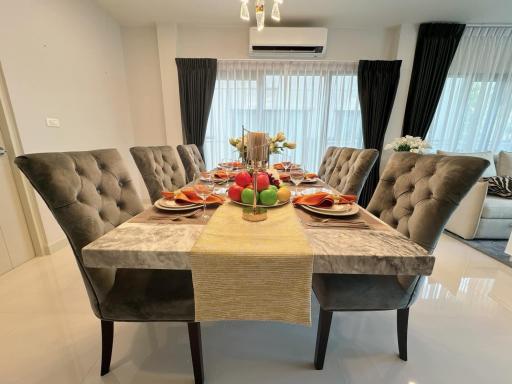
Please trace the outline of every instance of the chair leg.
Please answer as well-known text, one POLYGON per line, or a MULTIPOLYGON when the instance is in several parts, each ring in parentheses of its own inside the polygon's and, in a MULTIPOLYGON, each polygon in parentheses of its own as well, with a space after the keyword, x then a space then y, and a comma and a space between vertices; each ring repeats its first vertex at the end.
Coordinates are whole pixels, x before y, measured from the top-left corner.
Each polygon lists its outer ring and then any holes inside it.
POLYGON ((111 358, 112 354, 114 331, 114 322, 110 321, 101 320, 102 347, 101 367, 101 371, 100 373, 102 377, 109 372, 110 368, 111 358))
POLYGON ((204 380, 204 375, 202 353, 201 330, 199 322, 192 322, 188 324, 188 329, 190 345, 193 367, 195 384, 202 384, 204 380))
POLYGON ((397 330, 398 338, 399 356, 403 361, 407 361, 407 340, 408 326, 409 308, 402 309, 397 309, 397 330))
POLYGON ((325 309, 320 308, 319 319, 315 352, 314 365, 317 370, 321 370, 323 369, 329 335, 331 323, 333 312, 324 310, 325 309))

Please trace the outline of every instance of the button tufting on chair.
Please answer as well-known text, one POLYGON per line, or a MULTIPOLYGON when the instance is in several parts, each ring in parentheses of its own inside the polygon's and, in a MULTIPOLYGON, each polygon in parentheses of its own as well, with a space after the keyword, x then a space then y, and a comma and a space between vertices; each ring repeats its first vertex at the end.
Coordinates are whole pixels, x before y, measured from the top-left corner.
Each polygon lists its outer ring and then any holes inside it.
MULTIPOLYGON (((372 149, 336 148, 338 150, 336 163, 332 165, 332 170, 329 177, 325 179, 328 184, 343 194, 359 195, 370 172, 378 156, 378 150, 372 149)), ((326 159, 326 164, 329 162, 326 159)))
POLYGON ((154 202, 160 198, 162 191, 173 191, 182 187, 186 184, 185 170, 176 149, 170 146, 157 146, 155 147, 134 147, 130 149, 133 158, 143 178, 152 202, 154 202))
POLYGON ((185 171, 187 182, 193 181, 196 176, 201 172, 206 171, 206 166, 199 150, 196 145, 192 144, 185 145, 178 145, 177 150, 181 159, 183 165, 185 169, 185 171))

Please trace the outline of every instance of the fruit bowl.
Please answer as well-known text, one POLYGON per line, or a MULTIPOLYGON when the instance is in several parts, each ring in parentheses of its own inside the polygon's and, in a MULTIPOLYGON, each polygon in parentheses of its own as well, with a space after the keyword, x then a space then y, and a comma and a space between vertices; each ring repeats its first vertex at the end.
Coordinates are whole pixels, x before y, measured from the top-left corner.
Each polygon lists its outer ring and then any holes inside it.
MULTIPOLYGON (((287 201, 280 202, 282 201, 278 201, 273 205, 269 205, 257 204, 257 207, 266 208, 273 208, 282 206, 287 204, 290 203, 290 200, 287 200, 287 201)), ((231 200, 234 204, 247 207, 251 207, 253 206, 252 204, 248 204, 241 202, 233 200, 231 200)))

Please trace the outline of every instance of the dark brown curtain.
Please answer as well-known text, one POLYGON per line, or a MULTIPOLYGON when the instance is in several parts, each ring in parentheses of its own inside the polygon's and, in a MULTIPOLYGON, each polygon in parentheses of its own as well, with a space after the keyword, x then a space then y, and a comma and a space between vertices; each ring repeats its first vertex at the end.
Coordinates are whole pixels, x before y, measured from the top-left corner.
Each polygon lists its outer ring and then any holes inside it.
POLYGON ((420 25, 415 52, 413 68, 410 83, 402 131, 402 135, 410 135, 425 138, 429 129, 437 107, 451 63, 465 28, 465 24, 451 23, 425 23, 420 25))
POLYGON ((186 144, 195 144, 199 149, 204 158, 203 148, 209 115, 214 92, 217 70, 217 60, 205 58, 176 58, 176 62, 178 73, 182 127, 184 140, 186 144))
POLYGON ((359 204, 366 207, 369 202, 378 183, 379 179, 379 173, 380 153, 382 152, 383 142, 395 98, 400 76, 401 61, 371 61, 363 60, 359 62, 358 71, 358 91, 362 118, 363 136, 364 144, 365 148, 373 148, 379 150, 379 158, 369 175, 361 193, 359 200, 359 204))

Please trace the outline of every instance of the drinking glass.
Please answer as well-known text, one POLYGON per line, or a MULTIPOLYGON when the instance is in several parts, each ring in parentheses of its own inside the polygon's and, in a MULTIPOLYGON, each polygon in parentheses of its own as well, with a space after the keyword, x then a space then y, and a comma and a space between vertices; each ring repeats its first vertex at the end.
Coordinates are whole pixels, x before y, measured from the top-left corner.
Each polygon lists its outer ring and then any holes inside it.
POLYGON ((291 167, 292 166, 292 162, 290 160, 284 159, 286 160, 281 161, 281 163, 283 166, 285 172, 289 172, 288 171, 291 167))
POLYGON ((214 184, 213 177, 212 173, 208 172, 201 172, 199 178, 194 181, 194 187, 193 185, 194 190, 198 196, 202 199, 203 205, 203 214, 202 218, 206 220, 210 217, 206 213, 206 202, 208 197, 213 194, 215 186, 214 184))
POLYGON ((304 180, 305 173, 304 170, 299 167, 296 168, 293 168, 290 172, 290 179, 295 186, 295 191, 294 196, 298 196, 297 186, 304 180))

